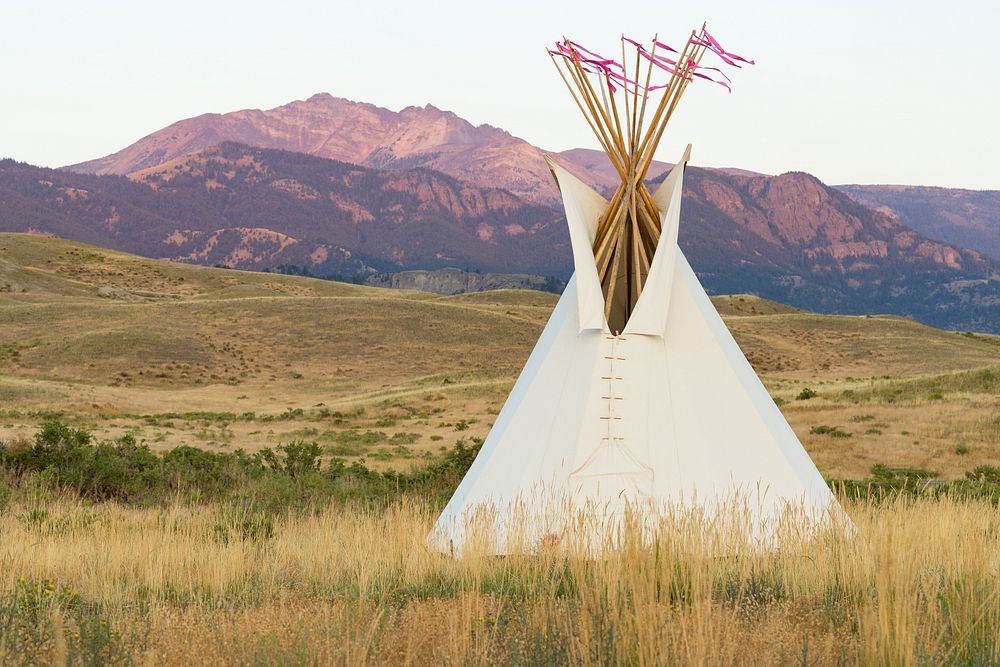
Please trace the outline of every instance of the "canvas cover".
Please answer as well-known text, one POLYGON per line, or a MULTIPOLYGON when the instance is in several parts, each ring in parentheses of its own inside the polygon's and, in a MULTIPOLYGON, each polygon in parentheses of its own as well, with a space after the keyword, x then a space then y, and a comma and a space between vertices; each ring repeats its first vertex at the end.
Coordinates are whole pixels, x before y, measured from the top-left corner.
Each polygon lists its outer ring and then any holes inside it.
POLYGON ((606 529, 630 507, 653 514, 666 508, 710 508, 741 498, 749 508, 752 531, 765 540, 790 505, 821 523, 839 509, 829 488, 732 337, 676 242, 687 153, 653 196, 661 215, 662 231, 644 289, 624 330, 617 336, 608 331, 591 242, 606 201, 566 171, 550 163, 563 195, 576 269, 471 468, 442 513, 429 540, 439 550, 461 552, 472 520, 486 521, 490 552, 503 553, 561 536, 573 511, 587 509, 606 529))

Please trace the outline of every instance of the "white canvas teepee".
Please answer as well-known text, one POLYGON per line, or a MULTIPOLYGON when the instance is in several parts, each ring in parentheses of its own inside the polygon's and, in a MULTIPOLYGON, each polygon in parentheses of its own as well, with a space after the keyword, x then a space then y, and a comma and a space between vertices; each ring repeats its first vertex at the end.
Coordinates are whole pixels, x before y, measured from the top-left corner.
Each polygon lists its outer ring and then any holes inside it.
POLYGON ((429 539, 437 549, 463 551, 470 541, 498 554, 566 540, 589 551, 614 543, 622 528, 638 526, 643 539, 661 518, 681 514, 706 516, 717 523, 735 521, 754 543, 770 543, 790 517, 796 529, 842 519, 836 500, 728 331, 677 244, 683 179, 691 147, 652 196, 644 181, 662 133, 689 84, 699 78, 730 87, 722 69, 699 65, 707 53, 733 68, 754 62, 726 50, 703 26, 678 50, 653 38, 649 48, 622 35, 622 62, 602 56, 565 37, 549 53, 564 83, 622 180, 609 202, 551 161, 549 165, 562 194, 576 269, 474 463, 440 517, 429 539), (635 67, 630 69, 625 45, 633 46, 635 67), (654 70, 670 75, 662 84, 652 80, 654 70))
POLYGON ((725 326, 677 244, 683 176, 691 147, 652 197, 659 215, 660 235, 639 296, 621 332, 610 330, 593 248, 597 227, 609 202, 553 162, 549 163, 562 193, 576 269, 472 467, 439 518, 429 540, 437 549, 462 551, 471 525, 486 507, 491 510, 486 526, 490 552, 503 553, 559 536, 574 509, 586 509, 612 527, 627 506, 652 513, 664 508, 717 506, 738 497, 746 498, 754 533, 766 539, 790 504, 799 508, 799 515, 821 523, 839 512, 835 498, 725 326))

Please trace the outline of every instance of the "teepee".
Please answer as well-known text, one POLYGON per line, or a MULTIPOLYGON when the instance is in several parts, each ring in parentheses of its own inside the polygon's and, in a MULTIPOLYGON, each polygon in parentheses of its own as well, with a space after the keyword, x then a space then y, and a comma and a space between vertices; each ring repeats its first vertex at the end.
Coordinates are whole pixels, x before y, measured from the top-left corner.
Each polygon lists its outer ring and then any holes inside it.
POLYGON ((683 181, 691 146, 652 195, 643 180, 665 124, 690 80, 707 77, 698 63, 707 50, 731 64, 752 63, 726 51, 702 28, 679 53, 654 39, 651 50, 623 36, 623 63, 603 58, 566 39, 552 52, 563 77, 623 180, 609 201, 554 162, 547 161, 562 195, 576 269, 472 466, 440 516, 429 538, 435 548, 460 553, 473 533, 488 539, 487 551, 503 553, 561 540, 577 510, 589 513, 598 541, 615 531, 627 513, 650 514, 681 508, 718 509, 740 497, 746 502, 750 533, 767 541, 791 506, 810 522, 823 523, 840 514, 833 495, 725 326, 677 243, 683 181), (636 80, 641 57, 648 63, 643 85, 630 78, 624 62, 624 43, 636 47, 636 80), (664 90, 647 126, 644 120, 650 93, 664 90), (654 67, 671 74, 668 83, 656 87, 649 81, 654 67), (623 105, 615 101, 616 93, 624 93, 623 105))

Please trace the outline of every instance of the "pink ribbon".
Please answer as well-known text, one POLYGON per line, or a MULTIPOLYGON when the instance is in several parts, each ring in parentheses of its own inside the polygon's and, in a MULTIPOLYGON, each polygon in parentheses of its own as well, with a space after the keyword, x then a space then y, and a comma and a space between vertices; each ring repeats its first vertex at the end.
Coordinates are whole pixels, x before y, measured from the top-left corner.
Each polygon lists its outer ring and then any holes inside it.
MULTIPOLYGON (((644 51, 640 51, 640 55, 648 61, 660 69, 672 75, 675 73, 675 68, 670 66, 676 66, 676 62, 671 60, 653 55, 648 53, 644 51)), ((658 89, 665 86, 658 86, 656 87, 651 87, 650 90, 658 89)))
MULTIPOLYGON (((617 88, 612 81, 617 81, 628 91, 628 85, 638 86, 638 84, 612 69, 617 68, 624 73, 624 67, 612 59, 608 59, 570 40, 565 40, 564 42, 555 44, 560 53, 549 52, 580 63, 586 63, 599 70, 606 78, 606 83, 611 93, 617 92, 617 88), (594 57, 590 58, 584 57, 581 52, 594 57)), ((585 67, 584 71, 588 73, 595 73, 585 67)))
POLYGON ((668 45, 665 44, 654 39, 654 43, 658 49, 659 48, 664 49, 670 52, 677 53, 677 51, 668 45))
MULTIPOLYGON (((646 60, 672 76, 674 75, 677 62, 664 56, 659 55, 647 51, 643 45, 636 41, 623 35, 622 39, 633 45, 641 56, 646 60)), ((671 47, 656 40, 654 40, 655 47, 664 49, 676 53, 676 50, 671 47)), ((651 86, 646 89, 651 92, 665 88, 670 84, 662 84, 664 85, 651 86)))
POLYGON ((706 30, 706 26, 703 24, 702 34, 704 39, 696 38, 690 41, 697 45, 704 46, 712 51, 728 64, 735 67, 742 67, 734 61, 739 61, 750 65, 754 65, 756 61, 747 59, 734 53, 726 51, 718 41, 706 30))
POLYGON ((579 51, 582 51, 588 55, 598 59, 602 62, 613 65, 619 69, 624 69, 623 67, 613 60, 605 57, 598 53, 595 53, 587 49, 573 41, 567 39, 566 44, 579 51))
MULTIPOLYGON (((618 89, 615 83, 623 87, 626 92, 645 90, 649 92, 667 88, 670 83, 645 87, 625 76, 626 69, 623 65, 612 59, 606 58, 570 40, 566 39, 556 43, 556 50, 547 50, 552 55, 561 57, 578 64, 586 73, 604 75, 607 86, 613 95, 618 89)), ((695 77, 715 83, 725 88, 731 93, 731 79, 720 67, 701 67, 690 58, 685 65, 655 52, 657 48, 672 53, 678 53, 675 49, 653 38, 654 50, 650 51, 637 41, 622 34, 621 39, 635 47, 639 55, 658 68, 673 76, 677 75, 689 80, 695 77), (702 71, 717 72, 724 80, 718 80, 702 71)), ((753 65, 754 61, 725 50, 717 40, 703 26, 701 35, 689 39, 690 44, 703 47, 718 55, 728 66, 741 67, 736 61, 753 65)))
POLYGON ((575 42, 569 40, 565 40, 566 44, 567 44, 574 49, 586 53, 599 61, 608 65, 612 65, 624 71, 623 66, 612 59, 608 59, 596 53, 589 50, 575 42))
POLYGON ((557 47, 563 55, 575 61, 589 64, 597 68, 605 71, 609 69, 608 65, 614 62, 607 59, 603 59, 598 56, 597 59, 583 57, 580 52, 573 44, 567 40, 566 44, 557 43, 557 47))

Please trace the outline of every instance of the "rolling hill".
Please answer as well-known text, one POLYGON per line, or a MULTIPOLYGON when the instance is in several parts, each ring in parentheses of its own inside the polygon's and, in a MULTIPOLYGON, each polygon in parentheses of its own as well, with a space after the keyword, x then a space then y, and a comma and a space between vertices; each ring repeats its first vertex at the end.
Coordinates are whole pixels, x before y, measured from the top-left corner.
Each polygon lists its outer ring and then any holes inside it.
MULTIPOLYGON (((10 442, 33 433, 41 421, 54 415, 107 437, 129 432, 160 449, 184 443, 220 451, 241 448, 251 451, 296 439, 317 441, 331 454, 399 467, 431 456, 460 438, 485 435, 555 303, 553 294, 508 290, 447 297, 289 276, 202 267, 148 259, 63 240, 20 234, 0 234, 0 439, 10 442)), ((837 477, 864 476, 873 463, 921 466, 957 475, 976 463, 1000 462, 996 374, 1000 337, 944 332, 898 317, 834 316, 809 313, 753 296, 717 296, 713 302, 822 470, 837 477), (836 439, 810 431, 821 424, 838 426, 853 437, 836 439), (796 400, 805 387, 817 392, 816 399, 796 400), (958 437, 972 456, 953 453, 958 437)))

